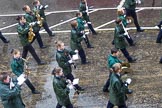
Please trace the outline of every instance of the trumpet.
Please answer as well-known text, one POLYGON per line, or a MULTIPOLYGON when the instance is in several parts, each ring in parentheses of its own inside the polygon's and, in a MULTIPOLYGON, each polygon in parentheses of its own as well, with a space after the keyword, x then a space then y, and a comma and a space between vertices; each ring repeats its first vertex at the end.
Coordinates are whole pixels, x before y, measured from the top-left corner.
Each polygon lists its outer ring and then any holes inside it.
POLYGON ((42 27, 43 25, 44 18, 41 17, 38 11, 36 11, 37 22, 38 20, 40 22, 39 26, 42 27))
POLYGON ((28 41, 31 42, 33 41, 35 34, 33 31, 32 25, 31 24, 29 29, 28 36, 28 41))

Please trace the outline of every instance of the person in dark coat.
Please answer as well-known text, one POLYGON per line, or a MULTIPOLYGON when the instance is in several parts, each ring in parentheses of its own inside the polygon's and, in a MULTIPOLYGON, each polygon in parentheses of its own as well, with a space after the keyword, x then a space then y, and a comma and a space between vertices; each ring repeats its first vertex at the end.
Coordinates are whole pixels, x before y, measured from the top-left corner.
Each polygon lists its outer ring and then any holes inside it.
POLYGON ((61 68, 54 68, 52 72, 52 75, 54 75, 53 82, 53 88, 56 95, 57 100, 58 102, 56 108, 62 108, 62 106, 65 106, 67 108, 73 108, 73 106, 70 100, 69 96, 70 90, 67 86, 68 83, 67 82, 66 78, 64 76, 61 68))
POLYGON ((9 43, 9 40, 8 40, 3 36, 1 30, 0 32, 0 39, 5 43, 9 43))
POLYGON ((130 62, 131 63, 136 61, 136 59, 131 57, 128 52, 126 48, 127 47, 127 43, 126 43, 124 38, 125 38, 126 35, 122 25, 121 22, 122 24, 122 20, 121 19, 117 19, 116 21, 116 25, 114 33, 114 42, 115 48, 122 50, 121 51, 127 59, 129 63, 130 62))
POLYGON ((50 37, 52 37, 56 35, 53 33, 52 32, 49 28, 47 22, 45 12, 44 12, 47 7, 48 9, 48 5, 42 5, 39 0, 34 0, 33 5, 34 5, 34 9, 33 10, 35 14, 37 11, 41 18, 42 16, 43 19, 43 25, 42 25, 45 30, 46 30, 50 37))
POLYGON ((26 58, 27 56, 28 51, 29 51, 38 64, 39 65, 43 65, 46 63, 42 61, 41 61, 37 54, 36 54, 35 50, 32 45, 32 42, 29 42, 29 38, 28 40, 29 35, 28 35, 30 27, 29 23, 27 23, 25 18, 22 16, 18 16, 17 19, 18 23, 17 28, 18 36, 20 39, 20 43, 22 44, 23 48, 22 58, 26 58))
MULTIPOLYGON (((65 49, 64 44, 63 42, 59 41, 57 41, 56 44, 57 49, 56 56, 56 60, 60 68, 61 67, 63 70, 64 76, 72 82, 73 82, 74 78, 74 76, 72 74, 72 69, 71 65, 74 65, 74 63, 71 58, 73 56, 71 55, 77 54, 73 51, 72 51, 65 49)), ((74 85, 76 89, 76 90, 81 91, 85 90, 82 88, 77 84, 75 85, 74 85)))
POLYGON ((22 8, 25 13, 24 17, 28 23, 33 24, 31 25, 33 29, 33 31, 35 34, 35 36, 32 42, 34 42, 35 39, 37 39, 37 41, 39 45, 39 47, 42 49, 47 47, 43 45, 43 42, 41 36, 39 32, 40 28, 39 24, 42 22, 38 21, 36 15, 35 16, 34 11, 33 13, 28 5, 24 5, 24 7, 22 8))
POLYGON ((94 29, 90 20, 88 10, 87 1, 85 0, 81 0, 80 4, 79 5, 79 11, 82 13, 83 17, 83 18, 86 22, 93 35, 97 35, 97 33, 94 29))
MULTIPOLYGON (((78 25, 78 29, 80 32, 84 32, 83 33, 84 40, 87 46, 87 48, 94 48, 91 44, 87 35, 85 31, 84 23, 85 25, 83 18, 82 17, 82 13, 81 12, 77 12, 76 14, 77 20, 76 18, 78 25)), ((81 35, 81 37, 82 37, 82 36, 81 35)))
POLYGON ((9 76, 8 72, 1 72, 0 75, 0 93, 1 101, 2 103, 4 108, 25 108, 25 105, 22 100, 21 95, 21 89, 19 84, 18 86, 16 79, 15 81, 13 80, 12 79, 14 86, 10 86, 11 78, 9 76))
POLYGON ((121 65, 120 63, 115 63, 112 67, 113 71, 110 77, 109 93, 109 101, 107 105, 107 108, 114 108, 114 106, 118 106, 118 108, 127 108, 126 104, 125 102, 127 98, 126 99, 126 94, 128 90, 128 85, 129 85, 131 81, 129 80, 128 82, 128 80, 125 82, 122 81, 120 75, 121 70, 122 72, 121 65))
POLYGON ((78 30, 78 24, 76 20, 75 20, 71 22, 71 28, 72 26, 71 33, 70 42, 70 46, 73 51, 78 50, 78 53, 81 59, 81 63, 84 64, 88 64, 89 62, 88 63, 86 57, 85 52, 82 47, 81 43, 83 39, 84 39, 83 34, 82 32, 78 30))
MULTIPOLYGON (((14 49, 10 52, 13 54, 13 58, 11 62, 11 68, 13 73, 18 77, 22 74, 25 74, 26 69, 25 71, 24 69, 24 62, 27 62, 23 60, 20 56, 20 51, 16 49, 14 49)), ((40 92, 38 92, 28 78, 27 78, 25 82, 32 92, 34 94, 40 94, 40 92)))
POLYGON ((126 16, 130 16, 129 17, 131 16, 133 18, 135 26, 136 26, 137 30, 137 32, 142 32, 145 30, 143 29, 139 26, 137 17, 136 12, 136 8, 135 10, 136 6, 136 0, 125 0, 124 6, 126 11, 126 16))

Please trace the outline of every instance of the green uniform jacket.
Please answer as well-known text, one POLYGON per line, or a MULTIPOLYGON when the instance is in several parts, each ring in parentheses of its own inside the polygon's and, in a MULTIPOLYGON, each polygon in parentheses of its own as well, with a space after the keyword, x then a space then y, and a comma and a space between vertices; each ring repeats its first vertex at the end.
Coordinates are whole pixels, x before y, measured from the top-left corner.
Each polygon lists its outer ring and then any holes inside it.
MULTIPOLYGON (((31 13, 26 13, 24 17, 25 17, 26 21, 29 23, 36 22, 37 20, 37 19, 33 12, 29 12, 31 13)), ((33 31, 34 33, 39 32, 40 28, 40 26, 36 23, 33 27, 33 31)))
POLYGON ((118 18, 121 19, 124 26, 125 28, 128 24, 125 16, 124 18, 124 15, 119 15, 118 18))
POLYGON ((12 71, 16 76, 20 76, 24 71, 24 62, 21 58, 17 59, 13 58, 11 62, 11 67, 12 71))
POLYGON ((40 6, 34 6, 33 11, 35 14, 38 10, 39 15, 43 18, 44 18, 45 22, 46 20, 45 11, 44 13, 45 9, 44 6, 42 5, 38 5, 40 6), (43 8, 40 9, 41 6, 43 6, 43 8))
POLYGON ((112 66, 116 63, 122 63, 122 61, 117 58, 119 57, 113 56, 110 54, 107 59, 108 63, 108 67, 111 68, 112 68, 112 66))
POLYGON ((86 11, 86 4, 83 4, 81 1, 79 5, 79 10, 82 14, 83 15, 83 19, 87 22, 90 22, 89 16, 86 11))
POLYGON ((81 41, 85 38, 82 37, 83 34, 79 32, 81 31, 78 30, 73 28, 71 31, 71 37, 70 42, 70 46, 73 51, 75 50, 79 50, 82 49, 81 41))
POLYGON ((69 97, 69 92, 70 92, 69 88, 66 87, 67 84, 65 79, 63 78, 58 77, 54 76, 53 81, 53 88, 56 95, 57 100, 60 105, 65 106, 69 105, 71 103, 69 97))
POLYGON ((124 4, 124 6, 126 9, 135 10, 136 6, 136 0, 126 0, 124 4))
POLYGON ((78 25, 78 27, 77 27, 79 31, 83 31, 85 29, 84 24, 83 20, 84 22, 83 18, 79 17, 77 17, 77 20, 76 18, 78 25))
POLYGON ((126 48, 127 44, 125 41, 124 35, 125 37, 124 32, 124 30, 122 26, 123 25, 118 25, 115 27, 114 38, 114 42, 115 48, 121 49, 126 48))
POLYGON ((10 88, 9 84, 6 84, 1 81, 0 82, 0 95, 2 103, 4 107, 5 108, 25 108, 25 106, 20 95, 20 87, 17 85, 11 89, 10 88))
POLYGON ((19 23, 17 26, 17 31, 19 36, 20 42, 22 45, 22 46, 26 46, 26 45, 30 44, 28 40, 29 24, 27 23, 26 23, 23 25, 19 23))
POLYGON ((57 50, 56 55, 56 59, 59 66, 60 67, 63 69, 63 72, 65 76, 72 72, 72 70, 71 66, 68 62, 70 59, 69 55, 70 56, 71 56, 77 53, 75 53, 75 52, 67 50, 68 49, 63 49, 65 50, 57 50))
POLYGON ((126 87, 120 78, 119 75, 118 75, 114 73, 112 73, 110 78, 109 93, 109 99, 112 104, 116 106, 124 105, 124 104, 126 100, 126 92, 128 91, 128 87, 126 87))

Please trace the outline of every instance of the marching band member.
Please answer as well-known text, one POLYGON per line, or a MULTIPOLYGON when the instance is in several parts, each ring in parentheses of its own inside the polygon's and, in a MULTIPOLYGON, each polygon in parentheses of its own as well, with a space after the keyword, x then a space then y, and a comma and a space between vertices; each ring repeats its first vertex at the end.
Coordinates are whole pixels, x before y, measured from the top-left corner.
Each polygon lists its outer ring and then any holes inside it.
POLYGON ((91 22, 89 17, 88 10, 87 1, 85 0, 81 0, 79 7, 79 11, 82 13, 83 17, 83 18, 86 22, 93 35, 97 35, 97 33, 94 29, 91 22))
POLYGON ((137 32, 142 32, 145 30, 143 29, 139 26, 137 17, 135 7, 136 9, 136 0, 125 0, 124 6, 126 11, 126 15, 127 17, 131 16, 133 18, 135 26, 136 26, 137 30, 137 32))
POLYGON ((33 13, 28 5, 24 5, 23 9, 22 7, 23 11, 25 11, 25 16, 24 16, 27 22, 32 24, 33 28, 33 33, 34 31, 35 35, 33 42, 36 38, 39 45, 39 47, 43 49, 44 48, 45 48, 47 47, 43 45, 43 41, 42 40, 39 32, 40 28, 39 24, 42 22, 38 21, 34 13, 33 13))
POLYGON ((82 47, 81 42, 84 38, 83 35, 83 33, 76 28, 78 28, 78 24, 76 20, 75 20, 71 22, 71 26, 72 28, 71 33, 70 46, 73 51, 78 50, 78 53, 81 59, 81 63, 83 64, 87 64, 90 62, 87 62, 85 53, 82 47))
POLYGON ((128 86, 131 82, 131 79, 127 79, 126 82, 124 82, 122 81, 120 76, 122 75, 120 74, 122 70, 121 65, 120 63, 115 63, 112 67, 113 71, 111 76, 110 77, 109 93, 109 101, 107 105, 107 108, 114 108, 114 106, 118 106, 118 108, 127 108, 126 104, 125 102, 127 98, 126 94, 128 90, 128 86))
POLYGON ((108 79, 106 82, 106 83, 103 88, 103 92, 108 92, 108 88, 110 83, 110 77, 112 73, 112 66, 116 63, 122 63, 122 59, 121 61, 118 57, 120 53, 119 50, 120 49, 114 48, 111 49, 111 54, 108 56, 107 61, 107 65, 110 71, 108 79))
MULTIPOLYGON (((64 48, 64 43, 60 41, 57 41, 56 44, 57 49, 56 56, 56 60, 60 68, 61 67, 63 70, 64 76, 72 82, 73 82, 74 78, 74 76, 72 74, 72 69, 71 65, 74 65, 74 63, 72 59, 71 58, 72 55, 77 54, 73 51, 71 51, 64 48)), ((76 85, 74 85, 77 90, 82 91, 85 89, 81 88, 77 83, 76 85)))
MULTIPOLYGON (((25 70, 24 69, 24 62, 25 62, 20 56, 20 51, 16 49, 14 49, 10 52, 13 54, 13 58, 11 62, 11 68, 13 73, 18 77, 22 74, 24 74, 25 70)), ((33 94, 40 94, 40 92, 38 92, 28 78, 25 80, 26 85, 30 88, 33 94)))
POLYGON ((17 84, 17 81, 12 82, 14 83, 14 87, 13 85, 11 89, 10 86, 10 81, 11 77, 10 79, 8 72, 1 72, 0 75, 0 93, 1 101, 3 105, 4 108, 25 108, 25 105, 22 100, 21 95, 21 90, 20 86, 22 85, 17 84))
POLYGON ((77 20, 76 18, 78 25, 78 30, 83 32, 84 37, 85 36, 84 40, 87 46, 87 48, 94 48, 90 43, 89 39, 86 33, 85 34, 85 29, 84 24, 85 24, 82 17, 82 13, 81 12, 77 12, 76 14, 77 20))
POLYGON ((56 95, 57 100, 58 102, 56 108, 62 108, 62 106, 65 106, 67 108, 73 108, 73 106, 70 100, 69 96, 70 90, 67 86, 68 83, 67 83, 66 79, 65 79, 61 68, 54 68, 52 72, 52 75, 54 75, 53 82, 53 88, 56 95))
POLYGON ((5 43, 9 43, 9 40, 8 40, 3 36, 1 30, 0 32, 0 39, 5 43))
MULTIPOLYGON (((122 9, 118 9, 117 12, 118 18, 121 19, 124 26, 125 28, 128 24, 129 22, 130 24, 129 19, 128 21, 124 14, 124 10, 121 8, 122 9)), ((125 37, 128 42, 130 46, 134 46, 135 44, 132 38, 130 37, 132 36, 127 37, 129 36, 125 36, 125 37)))
POLYGON ((116 25, 114 33, 114 42, 115 48, 116 48, 120 49, 126 58, 127 58, 128 62, 132 63, 136 61, 136 59, 131 57, 128 52, 126 48, 127 44, 125 41, 125 39, 124 39, 126 35, 122 25, 122 20, 120 19, 118 19, 114 22, 116 22, 116 25))
POLYGON ((31 42, 29 42, 28 37, 29 27, 30 29, 29 23, 27 23, 25 18, 22 16, 18 16, 17 19, 19 23, 18 22, 17 31, 20 39, 21 45, 22 43, 23 49, 22 58, 26 58, 27 56, 28 50, 36 61, 37 61, 38 65, 44 65, 45 63, 46 62, 42 62, 36 53, 35 50, 31 44, 31 42))
POLYGON ((42 16, 43 19, 43 25, 42 25, 45 30, 46 30, 50 37, 51 35, 51 37, 56 35, 53 33, 52 32, 49 28, 47 22, 45 14, 44 10, 45 12, 45 10, 48 6, 49 5, 42 6, 44 5, 41 5, 39 0, 34 0, 33 5, 34 5, 34 9, 32 10, 36 13, 37 11, 41 18, 42 16))

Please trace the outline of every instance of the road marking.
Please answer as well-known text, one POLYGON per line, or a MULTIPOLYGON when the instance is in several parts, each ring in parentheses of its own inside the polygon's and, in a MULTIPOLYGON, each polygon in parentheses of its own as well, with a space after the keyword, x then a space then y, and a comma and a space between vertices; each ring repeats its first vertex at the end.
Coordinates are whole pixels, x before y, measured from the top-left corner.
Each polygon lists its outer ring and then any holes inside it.
POLYGON ((0 28, 0 31, 6 29, 17 25, 19 23, 16 23, 2 28, 0 28))
MULTIPOLYGON (((149 30, 158 30, 159 28, 155 26, 153 27, 141 27, 141 28, 149 30)), ((112 31, 115 29, 113 28, 106 28, 102 29, 97 29, 97 31, 112 31)), ((70 30, 64 30, 60 31, 52 31, 55 33, 69 33, 72 31, 70 30)), ((3 35, 15 35, 19 34, 16 32, 12 32, 14 33, 3 33, 3 35)), ((128 27, 130 28, 126 28, 126 30, 136 30, 136 27, 128 27)), ((47 32, 43 31, 41 32, 39 33, 41 34, 47 34, 47 32)))
MULTIPOLYGON (((63 22, 59 23, 49 27, 49 29, 59 26, 66 23, 71 21, 77 18, 75 17, 73 18, 72 18, 63 22)), ((88 12, 91 13, 98 11, 97 9, 95 10, 88 12)), ((44 32, 45 30, 44 29, 39 32, 44 32)))
MULTIPOLYGON (((45 12, 47 14, 62 13, 67 13, 72 12, 76 12, 79 10, 66 10, 64 11, 55 11, 45 12)), ((161 10, 162 8, 162 7, 138 7, 135 9, 139 9, 144 8, 146 10, 154 9, 155 10, 161 10)), ((115 10, 119 8, 117 7, 113 8, 97 8, 89 9, 90 11, 97 10, 115 10)), ((0 17, 2 17, 5 16, 3 17, 10 16, 15 16, 24 15, 24 13, 19 13, 21 14, 1 14, 0 17)))

